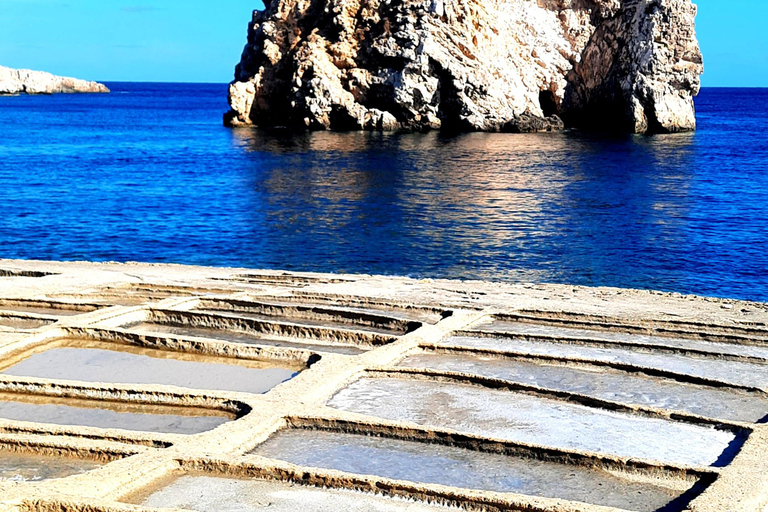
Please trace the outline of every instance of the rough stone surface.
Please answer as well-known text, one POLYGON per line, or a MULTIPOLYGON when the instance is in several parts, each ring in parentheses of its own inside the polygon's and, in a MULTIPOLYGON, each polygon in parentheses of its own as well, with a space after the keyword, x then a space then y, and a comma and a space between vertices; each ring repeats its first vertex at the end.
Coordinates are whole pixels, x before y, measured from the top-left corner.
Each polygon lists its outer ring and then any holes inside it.
POLYGON ((254 12, 247 43, 230 88, 230 110, 224 120, 229 125, 287 126, 293 128, 351 130, 431 129, 526 132, 557 130, 569 126, 636 132, 669 132, 695 129, 693 97, 698 93, 702 59, 694 31, 695 5, 686 0, 266 0, 265 10, 254 12))
POLYGON ((56 76, 49 73, 22 69, 18 70, 0 66, 0 95, 35 94, 74 93, 106 93, 110 92, 108 88, 102 84, 73 78, 56 76))
MULTIPOLYGON (((631 399, 631 392, 650 380, 668 389, 690 386, 714 396, 728 393, 762 410, 768 393, 766 379, 745 386, 714 371, 692 376, 689 364, 736 368, 748 364, 761 369, 768 365, 768 304, 646 291, 559 285, 438 280, 362 275, 341 275, 170 265, 0 260, 0 317, 45 320, 36 326, 0 323, 0 400, 39 406, 90 407, 139 415, 173 411, 193 419, 203 410, 232 418, 213 429, 191 435, 91 425, 0 414, 0 512, 82 511, 103 512, 149 512, 147 497, 178 496, 179 485, 193 480, 196 492, 181 503, 151 503, 199 511, 209 504, 216 510, 288 510, 307 510, 321 502, 317 495, 345 493, 366 509, 383 504, 411 512, 440 503, 476 511, 523 510, 534 512, 619 512, 605 504, 604 486, 583 499, 560 491, 569 482, 550 478, 554 498, 536 489, 499 493, 474 484, 465 487, 449 469, 441 469, 436 480, 336 466, 269 458, 259 448, 283 435, 289 427, 341 435, 365 434, 420 447, 438 445, 451 453, 505 454, 533 464, 553 464, 571 473, 597 470, 621 490, 659 488, 680 493, 699 480, 702 485, 664 509, 697 512, 761 512, 768 502, 768 426, 763 420, 722 418, 720 406, 692 411, 662 392, 655 404, 631 399), (672 442, 660 429, 658 439, 637 451, 639 438, 625 445, 632 457, 614 455, 606 447, 620 442, 615 430, 598 424, 599 453, 562 445, 543 435, 534 442, 509 439, 493 430, 493 410, 510 411, 499 399, 492 406, 469 397, 489 394, 555 404, 562 412, 577 408, 607 415, 739 435, 715 466, 692 466, 660 458, 656 449, 672 442), (12 375, 9 369, 75 339, 112 350, 151 352, 162 360, 191 361, 214 357, 232 364, 290 363, 304 370, 264 393, 192 388, 155 379, 125 382, 116 370, 94 381, 84 375, 12 375), (386 415, 380 392, 348 402, 375 409, 342 410, 327 405, 362 379, 396 379, 417 388, 441 387, 440 401, 424 415, 386 415), (589 372, 596 382, 603 373, 623 377, 608 397, 583 388, 567 390, 548 379, 546 367, 589 372), (137 330, 142 322, 213 329, 214 337, 137 330), (514 381, 509 371, 511 364, 535 364, 534 380, 514 381), (404 322, 411 328, 374 340, 371 328, 389 329, 404 322), (644 360, 615 360, 607 356, 623 347, 644 360), (353 343, 362 350, 351 354, 332 352, 326 348, 353 343), (525 351, 525 346, 548 347, 558 342, 559 353, 525 351), (425 361, 431 355, 450 359, 451 366, 438 367, 425 361), (528 325, 525 333, 508 333, 511 323, 528 325), (468 357, 485 362, 480 366, 462 364, 468 357), (282 489, 278 502, 267 486, 282 489), (251 334, 250 343, 229 336, 251 334), (506 373, 484 372, 492 364, 506 373)), ((627 510, 659 510, 646 494, 627 491, 627 497, 639 502, 627 510)), ((551 432, 572 430, 574 416, 567 414, 545 425, 551 432)), ((420 397, 401 391, 389 395, 391 404, 405 407, 420 397)), ((419 447, 406 466, 424 463, 419 447)), ((534 405, 526 415, 534 418, 548 409, 534 405)), ((339 445, 325 441, 319 445, 331 455, 339 445)), ((503 421, 500 428, 525 428, 525 424, 503 421)), ((343 449, 337 453, 349 461, 349 450, 343 449)))

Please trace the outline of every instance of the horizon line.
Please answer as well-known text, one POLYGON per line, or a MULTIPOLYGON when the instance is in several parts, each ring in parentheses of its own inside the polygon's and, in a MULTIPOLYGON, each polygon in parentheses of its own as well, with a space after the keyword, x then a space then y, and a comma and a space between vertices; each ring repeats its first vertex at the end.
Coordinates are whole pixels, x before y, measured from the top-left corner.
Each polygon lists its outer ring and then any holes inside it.
MULTIPOLYGON (((144 81, 140 80, 92 80, 101 83, 114 83, 137 84, 177 84, 200 85, 228 85, 233 81, 223 82, 197 81, 168 81, 148 80, 144 81)), ((700 89, 768 89, 768 84, 760 86, 752 85, 702 85, 700 89)))

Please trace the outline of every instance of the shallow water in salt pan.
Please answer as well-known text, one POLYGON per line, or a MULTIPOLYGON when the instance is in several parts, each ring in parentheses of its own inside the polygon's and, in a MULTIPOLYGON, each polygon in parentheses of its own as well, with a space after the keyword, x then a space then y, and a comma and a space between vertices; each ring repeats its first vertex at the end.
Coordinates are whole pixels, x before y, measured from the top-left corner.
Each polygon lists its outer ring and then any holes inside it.
MULTIPOLYGON (((744 345, 732 343, 714 342, 693 339, 602 331, 539 324, 498 320, 491 320, 473 325, 474 329, 515 334, 591 340, 633 343, 655 346, 662 346, 725 354, 764 358, 768 358, 768 345, 744 345)), ((756 341, 761 340, 768 343, 768 339, 757 338, 756 341)))
POLYGON ((151 334, 151 333, 198 337, 251 345, 261 345, 314 351, 350 355, 362 354, 366 349, 356 346, 336 343, 331 344, 305 343, 301 340, 288 340, 267 338, 262 335, 256 334, 241 333, 210 328, 190 327, 180 327, 155 323, 141 323, 124 327, 134 332, 151 334))
POLYGON ((623 348, 602 348, 551 342, 539 342, 488 337, 455 336, 441 341, 440 345, 447 347, 462 347, 499 350, 525 354, 549 356, 625 364, 657 369, 688 376, 712 379, 730 384, 768 389, 768 364, 728 360, 698 356, 693 356, 645 351, 623 348))
POLYGON ((83 473, 104 465, 96 461, 82 460, 73 458, 14 453, 0 451, 0 483, 4 481, 27 482, 32 482, 65 477, 83 473))
POLYGON ((35 329, 50 324, 52 321, 39 319, 8 316, 0 316, 0 326, 7 327, 14 329, 35 329))
POLYGON ((83 342, 83 346, 56 346, 35 354, 3 370, 2 374, 42 378, 94 382, 171 385, 197 389, 206 389, 263 393, 296 375, 301 368, 296 363, 251 361, 210 357, 170 351, 147 349, 115 344, 83 342))
POLYGON ((613 412, 505 390, 495 390, 467 384, 392 378, 362 378, 341 391, 329 402, 330 406, 346 411, 394 420, 415 422, 433 428, 445 428, 492 438, 558 448, 656 460, 666 463, 688 465, 710 465, 716 463, 734 440, 733 433, 678 422, 613 412))
POLYGON ((580 501, 644 512, 657 510, 677 498, 692 486, 694 482, 665 480, 646 483, 631 482, 605 471, 511 456, 481 452, 455 447, 394 439, 341 433, 305 430, 286 430, 278 433, 255 449, 253 453, 303 466, 333 469, 347 472, 429 484, 502 492, 510 492, 580 501))
POLYGON ((182 434, 194 434, 210 430, 234 418, 223 412, 197 409, 187 409, 179 407, 159 407, 80 400, 69 400, 21 397, 10 395, 0 395, 0 418, 12 420, 73 426, 85 426, 109 429, 113 428, 135 431, 182 434))
POLYGON ((721 388, 695 385, 668 379, 654 377, 640 373, 625 372, 608 368, 557 364, 470 354, 423 353, 407 357, 398 366, 464 373, 505 380, 511 382, 569 392, 620 403, 686 412, 696 415, 734 421, 758 422, 768 417, 768 395, 727 388, 721 388))
POLYGON ((266 509, 270 512, 335 512, 344 511, 369 512, 459 512, 458 508, 420 503, 400 498, 392 498, 348 490, 323 489, 282 482, 236 479, 217 477, 188 475, 180 477, 170 484, 139 499, 130 501, 147 507, 166 508, 179 508, 201 512, 247 512, 266 509))

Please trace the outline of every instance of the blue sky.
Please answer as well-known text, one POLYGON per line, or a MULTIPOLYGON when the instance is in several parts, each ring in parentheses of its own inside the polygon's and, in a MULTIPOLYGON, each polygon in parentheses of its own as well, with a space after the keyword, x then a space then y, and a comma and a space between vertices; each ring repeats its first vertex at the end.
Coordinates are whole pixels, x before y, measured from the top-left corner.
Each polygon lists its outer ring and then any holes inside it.
MULTIPOLYGON (((250 11, 263 5, 257 0, 0 0, 0 65, 39 69, 61 74, 106 81, 150 81, 229 82, 244 44, 250 11)), ((768 86, 768 31, 763 27, 768 16, 768 0, 698 0, 699 10, 697 29, 705 58, 704 86, 768 86)))

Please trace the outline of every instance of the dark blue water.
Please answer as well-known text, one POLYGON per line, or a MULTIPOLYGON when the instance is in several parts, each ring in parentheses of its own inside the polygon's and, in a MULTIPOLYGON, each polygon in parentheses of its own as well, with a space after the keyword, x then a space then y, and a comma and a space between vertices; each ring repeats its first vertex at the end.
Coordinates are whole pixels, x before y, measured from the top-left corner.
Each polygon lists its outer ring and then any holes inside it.
POLYGON ((571 133, 538 135, 472 134, 446 138, 437 134, 287 133, 223 129, 220 116, 227 107, 225 85, 111 84, 114 94, 0 98, 0 258, 142 261, 461 278, 480 278, 648 288, 768 301, 768 90, 704 90, 698 100, 700 129, 696 134, 611 137, 571 133))

